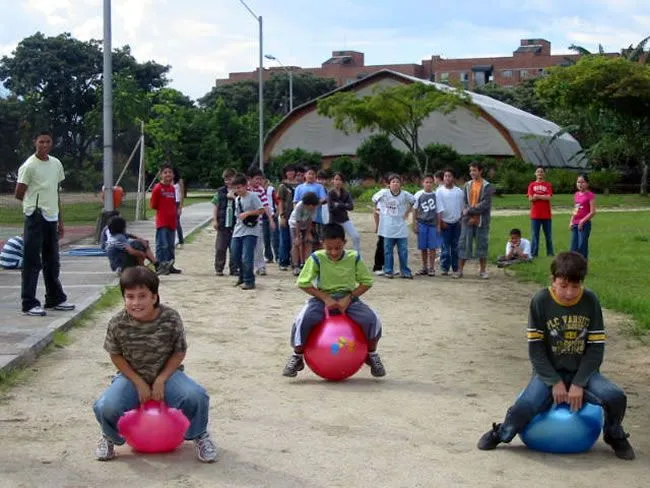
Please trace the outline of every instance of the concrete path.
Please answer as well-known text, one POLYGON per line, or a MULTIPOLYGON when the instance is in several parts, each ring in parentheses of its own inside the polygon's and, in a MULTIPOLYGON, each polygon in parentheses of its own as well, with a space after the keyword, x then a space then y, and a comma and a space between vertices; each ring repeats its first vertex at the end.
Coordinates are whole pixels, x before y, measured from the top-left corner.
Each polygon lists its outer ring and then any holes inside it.
MULTIPOLYGON (((61 280, 69 302, 77 305, 75 312, 60 312, 48 311, 47 317, 29 317, 22 315, 20 305, 20 294, 21 276, 19 271, 0 270, 0 371, 26 364, 34 360, 39 351, 51 343, 55 332, 61 330, 67 330, 75 317, 92 305, 100 298, 106 287, 117 284, 116 274, 110 271, 106 257, 89 257, 67 256, 66 250, 88 246, 78 243, 77 245, 61 249, 61 280)), ((212 204, 207 202, 192 205, 185 208, 182 215, 182 225, 186 236, 197 230, 209 221, 212 215, 212 204)), ((153 220, 130 223, 128 227, 129 232, 147 239, 154 244, 155 231, 153 220)), ((36 296, 43 302, 44 288, 41 275, 36 296)))

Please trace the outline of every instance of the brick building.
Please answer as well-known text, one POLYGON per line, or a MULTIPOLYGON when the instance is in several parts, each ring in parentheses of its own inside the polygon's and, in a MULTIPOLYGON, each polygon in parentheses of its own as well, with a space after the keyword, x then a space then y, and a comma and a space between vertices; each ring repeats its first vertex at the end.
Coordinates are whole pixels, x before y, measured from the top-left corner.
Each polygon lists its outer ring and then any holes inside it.
MULTIPOLYGON (((492 81, 501 86, 513 86, 524 80, 537 77, 543 74, 547 67, 569 64, 580 57, 576 54, 551 54, 551 43, 543 39, 522 39, 519 46, 511 56, 484 58, 444 59, 438 55, 434 55, 428 60, 424 60, 419 64, 365 65, 364 54, 356 51, 333 51, 331 57, 318 67, 311 68, 287 67, 296 71, 309 72, 319 77, 335 79, 337 86, 343 86, 363 78, 372 73, 387 69, 418 78, 444 83, 449 82, 459 82, 467 88, 487 83, 492 81)), ((240 72, 230 73, 228 79, 216 79, 217 85, 246 80, 257 80, 258 70, 248 72, 240 72)), ((283 70, 279 67, 270 67, 263 70, 265 79, 283 70)))

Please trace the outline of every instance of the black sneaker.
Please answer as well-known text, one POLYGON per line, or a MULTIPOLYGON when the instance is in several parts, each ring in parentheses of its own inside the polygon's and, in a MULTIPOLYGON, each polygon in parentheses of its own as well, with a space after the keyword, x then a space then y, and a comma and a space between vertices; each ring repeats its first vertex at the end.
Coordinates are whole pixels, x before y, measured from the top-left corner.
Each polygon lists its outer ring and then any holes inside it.
POLYGON ((377 353, 372 353, 367 356, 365 363, 370 366, 372 376, 377 377, 382 377, 386 375, 385 369, 380 357, 377 353))
POLYGON ((303 370, 305 366, 304 361, 302 355, 293 354, 289 359, 286 364, 283 371, 283 376, 290 377, 296 377, 298 372, 303 370))
POLYGON ((241 287, 242 290, 251 290, 255 289, 255 285, 251 283, 244 283, 241 287))
POLYGON ((492 429, 484 434, 479 440, 477 444, 478 449, 483 450, 492 450, 496 448, 502 441, 499 435, 499 430, 502 424, 493 423, 492 429))
POLYGON ((182 270, 180 270, 174 267, 173 263, 169 268, 169 274, 181 274, 182 272, 182 270))
POLYGON ((170 274, 170 271, 169 266, 167 262, 157 262, 155 265, 155 269, 157 274, 160 275, 166 275, 170 274))
POLYGON ((50 305, 46 304, 44 309, 48 309, 58 311, 71 311, 75 310, 76 306, 65 301, 56 305, 50 305))
POLYGON ((621 459, 626 460, 635 460, 635 454, 634 450, 628 440, 629 434, 625 434, 625 436, 621 438, 613 438, 606 434, 604 436, 604 442, 611 446, 614 451, 616 456, 621 459))

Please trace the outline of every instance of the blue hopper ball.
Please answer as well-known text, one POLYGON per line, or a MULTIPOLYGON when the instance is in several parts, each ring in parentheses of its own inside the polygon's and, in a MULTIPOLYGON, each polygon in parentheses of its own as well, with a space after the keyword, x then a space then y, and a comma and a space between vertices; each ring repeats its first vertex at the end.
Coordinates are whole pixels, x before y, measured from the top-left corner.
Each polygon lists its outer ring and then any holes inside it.
POLYGON ((567 404, 558 405, 545 412, 536 415, 523 430, 520 434, 520 438, 527 447, 534 450, 551 453, 579 453, 588 451, 599 438, 604 421, 604 414, 602 406, 587 403, 577 412, 571 412, 567 404))

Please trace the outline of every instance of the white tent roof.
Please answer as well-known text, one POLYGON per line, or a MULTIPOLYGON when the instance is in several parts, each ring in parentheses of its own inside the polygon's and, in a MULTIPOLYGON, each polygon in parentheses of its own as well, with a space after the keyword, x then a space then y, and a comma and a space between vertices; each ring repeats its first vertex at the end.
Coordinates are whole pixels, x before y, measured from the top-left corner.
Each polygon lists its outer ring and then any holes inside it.
MULTIPOLYGON (((554 123, 484 95, 468 92, 482 114, 478 118, 465 109, 459 109, 446 116, 435 112, 423 123, 419 136, 424 146, 433 143, 448 144, 461 154, 480 154, 496 156, 520 156, 530 164, 551 167, 568 167, 581 168, 587 166, 587 160, 581 153, 580 144, 567 133, 554 138, 562 129, 554 123)), ((277 156, 286 149, 299 148, 312 152, 319 152, 328 157, 355 154, 358 147, 372 132, 366 131, 347 135, 335 128, 332 120, 316 113, 317 99, 295 109, 270 131, 265 144, 265 160, 277 156)), ((389 70, 382 70, 336 90, 354 90, 362 96, 371 94, 376 85, 390 86, 399 83, 417 82, 432 85, 441 90, 451 90, 449 86, 409 76, 389 70)), ((395 140, 397 148, 402 144, 395 140)))

